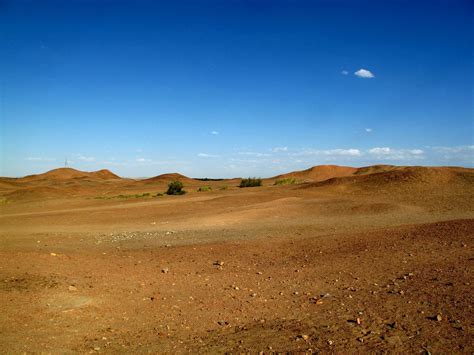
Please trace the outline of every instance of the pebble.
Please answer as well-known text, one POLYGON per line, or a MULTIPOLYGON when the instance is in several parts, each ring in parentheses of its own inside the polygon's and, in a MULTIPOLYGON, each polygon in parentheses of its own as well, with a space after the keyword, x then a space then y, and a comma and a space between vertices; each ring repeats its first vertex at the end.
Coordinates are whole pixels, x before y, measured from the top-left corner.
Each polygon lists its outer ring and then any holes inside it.
POLYGON ((169 272, 169 268, 166 267, 162 269, 161 272, 164 273, 168 273, 169 272))
POLYGON ((69 291, 77 291, 77 287, 76 287, 72 285, 71 284, 68 288, 69 291))

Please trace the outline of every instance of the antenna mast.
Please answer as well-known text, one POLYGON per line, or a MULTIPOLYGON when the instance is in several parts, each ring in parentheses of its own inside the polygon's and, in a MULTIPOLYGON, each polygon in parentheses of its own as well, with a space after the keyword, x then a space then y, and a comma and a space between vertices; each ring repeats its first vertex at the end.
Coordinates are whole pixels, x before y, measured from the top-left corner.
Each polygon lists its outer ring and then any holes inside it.
POLYGON ((67 156, 65 159, 65 167, 69 167, 68 166, 67 156))

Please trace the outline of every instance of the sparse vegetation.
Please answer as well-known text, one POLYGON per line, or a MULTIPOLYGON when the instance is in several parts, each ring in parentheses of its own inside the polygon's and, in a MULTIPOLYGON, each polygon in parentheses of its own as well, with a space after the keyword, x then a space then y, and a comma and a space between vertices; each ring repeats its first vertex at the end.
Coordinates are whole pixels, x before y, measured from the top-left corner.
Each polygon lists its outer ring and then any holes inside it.
POLYGON ((298 182, 295 178, 289 177, 291 178, 285 178, 276 180, 274 183, 274 185, 288 185, 297 184, 298 182))
POLYGON ((156 197, 160 197, 164 196, 164 193, 159 192, 154 196, 156 197))
POLYGON ((248 187, 253 187, 260 186, 262 185, 262 181, 261 178, 252 177, 254 178, 248 177, 250 178, 245 178, 241 180, 239 187, 241 188, 248 187))
POLYGON ((208 186, 201 186, 203 187, 199 187, 197 191, 200 192, 208 192, 212 191, 212 187, 208 186))
POLYGON ((171 195, 182 195, 186 193, 183 189, 184 186, 183 186, 182 182, 178 181, 173 181, 168 184, 168 189, 166 192, 166 194, 171 195))
POLYGON ((228 188, 228 186, 226 185, 222 186, 218 189, 221 190, 227 190, 228 188))

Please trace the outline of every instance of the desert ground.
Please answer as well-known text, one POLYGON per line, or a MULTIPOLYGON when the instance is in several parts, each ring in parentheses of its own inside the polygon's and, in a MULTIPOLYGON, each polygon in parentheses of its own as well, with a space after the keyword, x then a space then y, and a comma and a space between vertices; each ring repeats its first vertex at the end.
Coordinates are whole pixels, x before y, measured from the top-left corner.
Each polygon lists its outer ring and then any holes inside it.
POLYGON ((176 174, 167 174, 140 180, 121 178, 107 170, 86 172, 65 168, 21 178, 0 178, 0 351, 4 353, 37 352, 57 353, 78 352, 239 353, 311 352, 474 353, 473 267, 474 263, 474 169, 447 167, 401 167, 384 165, 359 168, 332 166, 320 166, 263 180, 262 187, 238 188, 240 179, 203 181, 176 174), (181 180, 187 193, 180 196, 161 195, 171 180, 181 180), (274 184, 286 178, 289 184, 274 184))

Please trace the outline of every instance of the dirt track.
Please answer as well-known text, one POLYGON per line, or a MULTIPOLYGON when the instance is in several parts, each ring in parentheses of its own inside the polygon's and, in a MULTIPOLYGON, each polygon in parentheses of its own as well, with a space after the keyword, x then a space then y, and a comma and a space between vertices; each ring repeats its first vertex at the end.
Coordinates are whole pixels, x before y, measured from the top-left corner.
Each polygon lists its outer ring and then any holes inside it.
MULTIPOLYGON (((374 191, 353 181, 340 183, 235 189, 179 196, 120 200, 101 200, 81 197, 21 200, 2 205, 0 211, 0 305, 0 347, 3 352, 41 351, 51 352, 86 351, 103 352, 188 352, 262 351, 357 352, 376 351, 449 353, 474 351, 472 298, 474 217, 471 178, 462 177, 442 185, 439 172, 435 172, 436 189, 429 185, 431 174, 414 181, 405 179, 402 185, 391 182, 374 191)), ((143 187, 130 186, 132 190, 144 192, 143 187)), ((363 184, 373 183, 369 178, 363 178, 363 184)))

